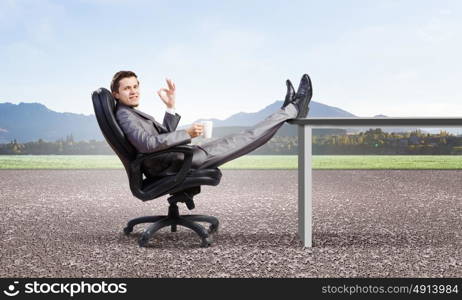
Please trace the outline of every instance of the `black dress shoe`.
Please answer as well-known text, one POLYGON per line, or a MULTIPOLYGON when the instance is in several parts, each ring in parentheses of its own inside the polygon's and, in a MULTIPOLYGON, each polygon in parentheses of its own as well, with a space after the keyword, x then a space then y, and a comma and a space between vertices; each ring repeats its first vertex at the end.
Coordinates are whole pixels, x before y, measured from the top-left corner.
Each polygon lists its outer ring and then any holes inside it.
POLYGON ((293 102, 297 107, 298 111, 297 118, 304 118, 307 116, 309 108, 308 107, 310 100, 311 102, 312 94, 312 86, 310 77, 306 74, 305 73, 302 77, 302 78, 293 102))
POLYGON ((295 94, 295 91, 293 86, 290 80, 286 80, 287 92, 285 98, 285 100, 281 108, 283 108, 285 107, 292 102, 293 102, 295 94))

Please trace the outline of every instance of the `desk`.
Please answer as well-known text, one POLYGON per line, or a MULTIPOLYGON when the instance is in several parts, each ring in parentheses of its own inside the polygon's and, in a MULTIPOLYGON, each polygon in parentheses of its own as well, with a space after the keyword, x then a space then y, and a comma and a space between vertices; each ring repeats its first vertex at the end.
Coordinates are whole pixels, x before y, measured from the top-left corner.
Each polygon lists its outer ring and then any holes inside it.
POLYGON ((462 127, 462 118, 456 118, 449 117, 445 118, 318 118, 296 119, 287 122, 298 125, 298 227, 298 234, 305 247, 313 247, 312 234, 312 138, 312 128, 339 128, 362 127, 370 128, 393 127, 436 127, 447 128, 462 127))

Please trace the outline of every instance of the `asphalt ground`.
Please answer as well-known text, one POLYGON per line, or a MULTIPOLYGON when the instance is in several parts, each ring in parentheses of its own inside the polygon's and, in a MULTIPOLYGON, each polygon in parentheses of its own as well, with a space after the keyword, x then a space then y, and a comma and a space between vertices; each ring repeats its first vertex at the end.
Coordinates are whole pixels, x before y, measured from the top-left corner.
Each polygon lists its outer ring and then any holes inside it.
POLYGON ((168 205, 166 197, 144 202, 133 197, 129 191, 127 178, 124 170, 1 170, 0 175, 0 277, 462 277, 462 171, 442 170, 313 170, 313 248, 304 248, 297 236, 297 170, 224 170, 220 185, 214 187, 204 186, 201 193, 195 197, 196 208, 190 212, 181 204, 180 213, 213 215, 220 219, 220 228, 211 248, 199 248, 200 239, 194 232, 180 226, 175 234, 165 228, 154 235, 146 248, 139 248, 137 240, 146 225, 139 224, 131 235, 125 236, 122 231, 127 221, 140 216, 166 214, 168 205))

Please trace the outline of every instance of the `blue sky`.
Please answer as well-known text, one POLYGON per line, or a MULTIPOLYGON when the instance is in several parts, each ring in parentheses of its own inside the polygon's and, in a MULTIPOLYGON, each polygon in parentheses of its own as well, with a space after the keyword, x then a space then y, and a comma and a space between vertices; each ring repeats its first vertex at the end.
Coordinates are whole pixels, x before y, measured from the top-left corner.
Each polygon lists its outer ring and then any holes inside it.
POLYGON ((164 84, 165 77, 172 78, 177 86, 177 110, 183 117, 182 124, 201 118, 224 118, 239 111, 254 112, 284 97, 286 79, 291 78, 296 88, 303 72, 311 75, 314 89, 313 100, 341 108, 362 117, 384 114, 391 116, 460 116, 462 112, 461 76, 462 72, 462 1, 341 1, 178 1, 94 0, 66 1, 36 0, 0 0, 0 102, 41 102, 54 111, 93 114, 90 93, 101 86, 108 87, 111 77, 116 71, 124 69, 136 71, 141 82, 141 109, 158 118, 163 117, 164 105, 154 92, 164 84))

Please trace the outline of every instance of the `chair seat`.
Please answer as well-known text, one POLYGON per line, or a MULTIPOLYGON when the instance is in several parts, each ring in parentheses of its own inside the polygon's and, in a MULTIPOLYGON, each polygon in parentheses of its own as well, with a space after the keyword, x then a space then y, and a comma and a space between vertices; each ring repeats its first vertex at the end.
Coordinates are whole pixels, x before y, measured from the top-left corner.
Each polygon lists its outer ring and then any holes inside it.
MULTIPOLYGON (((188 173, 185 179, 179 188, 170 190, 168 193, 172 194, 173 193, 193 187, 196 187, 202 185, 210 185, 215 186, 219 184, 222 175, 221 171, 217 168, 212 168, 208 169, 191 169, 188 173)), ((165 176, 158 178, 147 178, 143 180, 142 189, 146 191, 156 186, 161 186, 167 184, 175 179, 175 174, 170 176, 165 176)))

